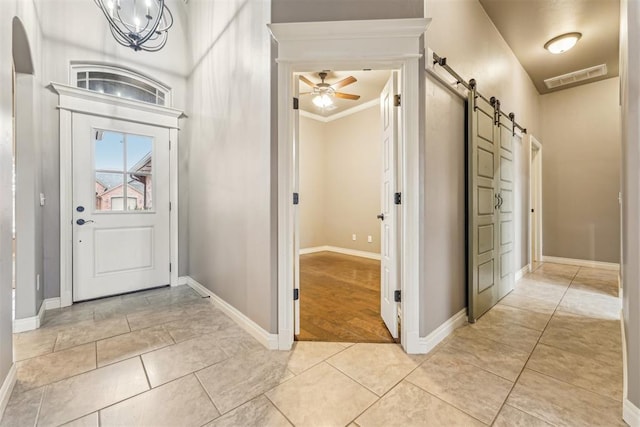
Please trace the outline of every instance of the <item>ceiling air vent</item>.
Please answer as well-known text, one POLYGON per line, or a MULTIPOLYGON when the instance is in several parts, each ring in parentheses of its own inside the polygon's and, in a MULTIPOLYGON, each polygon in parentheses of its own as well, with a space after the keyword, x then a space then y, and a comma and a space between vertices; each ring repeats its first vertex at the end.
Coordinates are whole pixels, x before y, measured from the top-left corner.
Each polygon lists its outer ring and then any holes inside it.
POLYGON ((590 79, 602 76, 607 74, 607 68, 605 63, 600 65, 580 70, 566 74, 543 80, 548 89, 553 89, 562 86, 571 84, 590 79))

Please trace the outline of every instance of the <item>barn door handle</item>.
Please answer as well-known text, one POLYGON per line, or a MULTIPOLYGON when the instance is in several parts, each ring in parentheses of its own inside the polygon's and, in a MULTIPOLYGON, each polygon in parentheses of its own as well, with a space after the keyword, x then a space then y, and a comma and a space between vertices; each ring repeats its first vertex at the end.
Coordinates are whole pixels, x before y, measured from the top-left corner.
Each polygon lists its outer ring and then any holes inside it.
POLYGON ((498 194, 499 203, 498 208, 502 208, 501 207, 503 204, 503 199, 501 195, 502 194, 498 194))
POLYGON ((497 194, 494 195, 495 199, 495 202, 494 209, 498 209, 500 206, 500 196, 497 194))
POLYGON ((377 217, 379 219, 383 221, 384 221, 384 213, 380 213, 382 214, 378 214, 377 217))

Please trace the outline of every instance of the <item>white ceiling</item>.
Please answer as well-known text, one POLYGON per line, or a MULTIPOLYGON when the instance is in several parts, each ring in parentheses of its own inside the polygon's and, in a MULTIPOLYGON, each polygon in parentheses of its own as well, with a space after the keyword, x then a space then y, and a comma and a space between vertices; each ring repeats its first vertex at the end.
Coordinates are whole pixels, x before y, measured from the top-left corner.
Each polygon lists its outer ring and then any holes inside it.
POLYGON ((619 14, 620 4, 619 0, 479 0, 484 9, 529 75, 540 93, 545 93, 616 76, 618 75, 619 14), (550 90, 546 88, 543 80, 598 65, 607 64, 608 75, 550 90), (570 32, 580 32, 583 36, 574 48, 562 54, 554 55, 544 49, 544 44, 552 38, 570 32))
MULTIPOLYGON (((343 87, 337 91, 361 96, 359 100, 347 100, 338 98, 334 98, 334 108, 322 109, 314 105, 312 101, 313 95, 300 95, 300 109, 323 117, 328 117, 373 100, 378 98, 390 75, 390 71, 386 70, 373 70, 369 71, 360 70, 356 71, 329 71, 325 82, 331 84, 339 81, 347 77, 352 76, 358 80, 354 83, 343 87)), ((308 72, 299 73, 315 83, 319 83, 321 80, 318 75, 321 70, 308 72)), ((300 93, 308 92, 313 89, 301 81, 299 85, 300 93)))

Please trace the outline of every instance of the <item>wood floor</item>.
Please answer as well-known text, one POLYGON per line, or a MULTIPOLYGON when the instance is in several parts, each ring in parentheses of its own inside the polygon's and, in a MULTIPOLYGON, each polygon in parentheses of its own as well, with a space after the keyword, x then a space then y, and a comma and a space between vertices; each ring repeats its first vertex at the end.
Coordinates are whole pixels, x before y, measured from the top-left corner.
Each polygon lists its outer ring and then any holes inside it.
POLYGON ((328 252, 319 252, 300 256, 301 281, 300 286, 300 333, 295 339, 302 341, 376 342, 394 342, 380 315, 380 261, 328 252))

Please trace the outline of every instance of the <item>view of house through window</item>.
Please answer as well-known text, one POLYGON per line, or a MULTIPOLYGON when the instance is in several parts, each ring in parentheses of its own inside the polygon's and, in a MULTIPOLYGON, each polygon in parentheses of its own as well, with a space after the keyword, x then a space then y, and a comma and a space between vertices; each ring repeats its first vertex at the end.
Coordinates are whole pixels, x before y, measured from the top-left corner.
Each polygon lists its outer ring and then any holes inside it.
POLYGON ((154 140, 150 137, 103 130, 95 130, 94 166, 95 172, 95 211, 147 211, 153 209, 152 150, 154 140))

